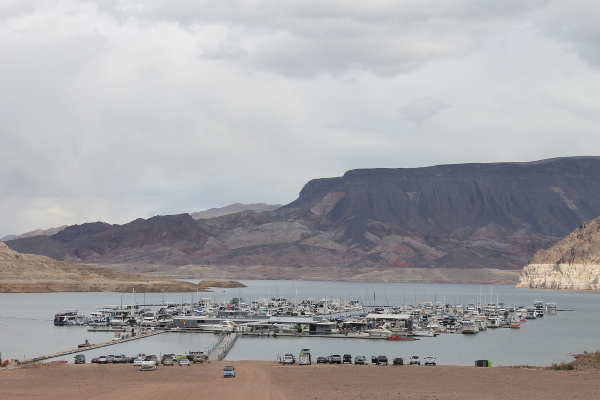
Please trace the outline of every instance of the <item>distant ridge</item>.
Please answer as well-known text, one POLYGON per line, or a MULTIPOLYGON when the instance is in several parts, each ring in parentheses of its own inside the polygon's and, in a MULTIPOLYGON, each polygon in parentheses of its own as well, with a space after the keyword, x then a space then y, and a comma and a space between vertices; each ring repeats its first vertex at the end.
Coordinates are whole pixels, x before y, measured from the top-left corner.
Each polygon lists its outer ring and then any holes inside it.
POLYGON ((189 214, 195 219, 208 219, 227 215, 240 212, 247 211, 261 212, 266 211, 272 211, 276 209, 281 207, 283 205, 277 204, 272 205, 268 204, 262 203, 247 204, 235 203, 224 207, 216 208, 212 208, 204 211, 191 213, 189 214))
POLYGON ((208 276, 242 279, 279 279, 494 283, 516 283, 522 268, 536 251, 550 247, 573 231, 579 224, 600 216, 600 157, 567 157, 533 162, 441 165, 421 168, 369 169, 352 170, 339 177, 310 180, 303 188, 295 201, 271 211, 243 211, 217 217, 196 219, 186 214, 137 219, 121 226, 98 222, 70 226, 53 235, 32 237, 6 241, 7 245, 18 251, 46 255, 59 260, 107 265, 126 272, 147 271, 169 277, 198 278, 208 276))
POLYGON ((59 232, 68 226, 64 225, 59 227, 47 229, 45 230, 39 229, 21 234, 17 235, 10 235, 0 238, 0 241, 3 241, 16 239, 36 236, 43 235, 49 236, 59 232))

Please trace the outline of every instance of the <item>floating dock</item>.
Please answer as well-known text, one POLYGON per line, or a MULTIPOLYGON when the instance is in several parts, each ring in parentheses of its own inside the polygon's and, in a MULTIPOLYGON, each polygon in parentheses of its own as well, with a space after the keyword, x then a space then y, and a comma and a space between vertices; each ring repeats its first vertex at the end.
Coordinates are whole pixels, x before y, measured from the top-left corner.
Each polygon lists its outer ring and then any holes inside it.
POLYGON ((160 330, 129 337, 99 344, 91 344, 85 347, 69 350, 59 352, 27 359, 20 361, 20 364, 25 364, 29 363, 42 361, 58 357, 60 357, 85 351, 99 348, 122 343, 130 341, 149 337, 164 333, 164 331, 160 330))
POLYGON ((216 343, 212 347, 209 351, 208 358, 210 360, 216 360, 220 361, 227 355, 228 351, 232 348, 236 341, 238 337, 238 333, 234 332, 228 332, 220 335, 220 336, 216 343))

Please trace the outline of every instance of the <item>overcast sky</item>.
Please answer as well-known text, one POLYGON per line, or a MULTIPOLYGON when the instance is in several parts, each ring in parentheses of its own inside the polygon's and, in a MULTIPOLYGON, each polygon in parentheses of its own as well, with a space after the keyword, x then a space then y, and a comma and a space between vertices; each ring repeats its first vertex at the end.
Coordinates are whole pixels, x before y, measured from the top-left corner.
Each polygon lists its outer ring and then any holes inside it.
POLYGON ((71 224, 98 221, 121 224, 142 217, 198 211, 235 203, 288 203, 296 199, 304 184, 312 178, 339 176, 352 168, 405 168, 473 162, 531 161, 562 156, 597 155, 600 148, 600 2, 593 0, 453 0, 328 1, 74 0, 0 0, 0 236, 71 224))

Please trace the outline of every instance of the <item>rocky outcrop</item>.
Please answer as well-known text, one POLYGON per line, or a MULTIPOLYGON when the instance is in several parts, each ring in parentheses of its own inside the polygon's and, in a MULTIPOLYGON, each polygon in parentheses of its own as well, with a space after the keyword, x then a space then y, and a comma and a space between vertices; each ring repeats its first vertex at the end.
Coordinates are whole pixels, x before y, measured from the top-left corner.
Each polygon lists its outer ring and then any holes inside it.
POLYGON ((528 265, 526 265, 519 277, 519 281, 516 287, 530 288, 553 289, 600 290, 600 217, 591 221, 584 223, 575 231, 549 249, 541 250, 534 255, 528 265))
POLYGON ((209 276, 238 279, 345 279, 481 283, 490 282, 515 283, 522 268, 536 251, 550 247, 575 229, 580 223, 600 215, 600 157, 569 157, 525 163, 464 164, 405 169, 370 169, 349 171, 341 177, 312 180, 306 184, 295 201, 275 210, 262 212, 246 211, 213 218, 197 220, 186 214, 139 219, 123 225, 112 225, 99 222, 68 227, 57 234, 6 241, 9 246, 18 251, 45 255, 60 260, 83 263, 109 264, 123 272, 144 272, 182 278, 203 278, 209 276))
POLYGON ((600 290, 600 264, 528 264, 523 270, 519 277, 519 281, 516 287, 521 288, 554 289, 593 290, 600 290))

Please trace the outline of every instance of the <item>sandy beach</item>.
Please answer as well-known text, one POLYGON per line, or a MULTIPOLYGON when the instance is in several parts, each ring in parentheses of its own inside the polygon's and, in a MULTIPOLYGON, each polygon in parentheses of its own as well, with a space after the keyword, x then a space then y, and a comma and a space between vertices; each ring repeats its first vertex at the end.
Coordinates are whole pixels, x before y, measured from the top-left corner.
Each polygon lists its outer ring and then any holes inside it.
POLYGON ((556 371, 538 368, 433 366, 319 365, 302 366, 298 365, 286 366, 273 362, 259 361, 223 361, 188 366, 159 367, 156 371, 142 371, 130 364, 101 365, 88 363, 81 365, 50 363, 0 370, 1 399, 104 399, 108 398, 145 399, 189 398, 266 400, 271 399, 303 400, 310 399, 364 399, 368 398, 465 400, 469 398, 486 399, 587 399, 600 398, 600 371, 593 369, 570 371, 556 371), (235 365, 237 378, 222 378, 222 368, 226 365, 235 365))

